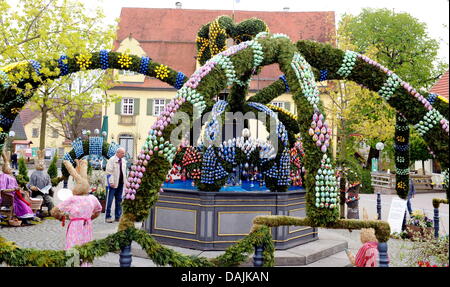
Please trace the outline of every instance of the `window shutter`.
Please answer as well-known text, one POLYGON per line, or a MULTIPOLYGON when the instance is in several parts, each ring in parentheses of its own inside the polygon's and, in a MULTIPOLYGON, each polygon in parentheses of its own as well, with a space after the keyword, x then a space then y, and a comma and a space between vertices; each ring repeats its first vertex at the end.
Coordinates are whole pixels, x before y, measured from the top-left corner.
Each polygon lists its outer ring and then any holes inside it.
POLYGON ((290 102, 284 102, 284 109, 287 109, 285 110, 290 111, 290 102))
POLYGON ((153 115, 153 101, 155 100, 151 99, 147 99, 147 115, 153 115))
POLYGON ((139 115, 140 101, 140 99, 138 98, 134 98, 134 111, 133 115, 139 115))
POLYGON ((115 114, 120 115, 121 113, 122 100, 119 100, 121 101, 115 103, 115 114))

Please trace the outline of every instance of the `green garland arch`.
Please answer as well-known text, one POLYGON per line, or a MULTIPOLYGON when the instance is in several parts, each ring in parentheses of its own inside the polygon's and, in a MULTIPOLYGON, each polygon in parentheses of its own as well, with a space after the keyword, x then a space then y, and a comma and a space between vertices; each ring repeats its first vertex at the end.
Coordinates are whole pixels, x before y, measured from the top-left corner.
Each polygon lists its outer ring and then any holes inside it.
MULTIPOLYGON (((374 91, 379 91, 392 75, 361 57, 357 57, 350 73, 343 76, 339 73, 346 53, 329 45, 308 41, 298 41, 295 47, 284 35, 276 34, 271 37, 257 39, 264 54, 262 61, 255 68, 252 64, 256 58, 251 49, 243 49, 232 55, 228 59, 234 67, 235 75, 249 75, 249 72, 260 66, 278 62, 287 79, 299 112, 298 122, 301 134, 305 137, 304 147, 308 155, 305 161, 305 167, 309 172, 306 179, 308 215, 318 225, 334 221, 337 217, 337 210, 321 209, 314 206, 314 177, 318 170, 317 164, 321 159, 321 153, 310 138, 306 136, 314 109, 303 95, 298 79, 290 65, 293 55, 300 51, 306 61, 312 65, 311 71, 317 77, 317 71, 328 70, 328 79, 348 79, 363 85, 374 91)), ((49 61, 42 65, 53 73, 48 76, 42 75, 38 77, 39 69, 34 62, 23 63, 3 68, 0 76, 1 100, 1 125, 0 144, 4 143, 6 133, 10 128, 15 115, 29 98, 32 90, 42 83, 46 78, 53 79, 63 75, 57 61, 49 61)), ((149 209, 157 198, 157 193, 170 164, 165 157, 157 154, 151 159, 155 162, 145 172, 135 200, 125 200, 124 205, 125 214, 120 229, 126 228, 132 221, 139 221, 147 217, 149 209)), ((115 52, 108 52, 106 68, 124 69, 156 77, 172 85, 180 85, 188 79, 173 70, 155 62, 149 61, 146 66, 142 64, 144 58, 115 52)), ((387 101, 392 106, 404 117, 409 125, 416 125, 427 118, 428 107, 424 107, 424 101, 410 96, 418 93, 410 87, 402 89, 396 86, 387 101)), ((188 111, 193 105, 203 109, 213 104, 212 97, 225 87, 230 77, 222 67, 216 67, 200 82, 197 90, 200 95, 207 96, 202 99, 196 94, 191 95, 190 103, 185 103, 179 110, 188 111)), ((448 134, 436 123, 422 135, 444 167, 448 167, 448 134)), ((85 55, 76 54, 73 58, 65 58, 66 74, 76 72, 81 69, 99 69, 104 68, 101 57, 102 52, 85 55), (90 63, 84 59, 91 59, 90 63)), ((443 115, 448 129, 448 105, 439 97, 431 109, 443 115)), ((269 90, 278 85, 279 94, 284 86, 278 81, 265 89, 269 90)), ((170 124, 162 136, 166 138, 173 128, 170 124)), ((266 101, 271 97, 263 97, 260 93, 261 101, 266 101)), ((318 103, 317 109, 322 110, 321 103, 318 103)))

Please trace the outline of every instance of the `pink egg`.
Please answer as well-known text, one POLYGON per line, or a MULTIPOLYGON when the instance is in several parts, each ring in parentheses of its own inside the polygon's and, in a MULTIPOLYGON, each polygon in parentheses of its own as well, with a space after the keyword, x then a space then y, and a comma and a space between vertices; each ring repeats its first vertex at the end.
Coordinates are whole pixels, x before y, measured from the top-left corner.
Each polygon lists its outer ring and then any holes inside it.
POLYGON ((145 173, 146 169, 145 167, 142 167, 141 170, 142 173, 145 173))
POLYGON ((132 165, 131 168, 131 170, 134 170, 132 171, 136 170, 136 166, 134 165, 132 165))
POLYGON ((135 198, 135 195, 133 194, 131 194, 129 199, 132 200, 136 199, 135 198))
POLYGON ((153 150, 149 150, 149 154, 150 156, 153 155, 153 150))
POLYGON ((162 136, 162 131, 158 131, 158 136, 162 136))
POLYGON ((150 160, 150 155, 146 155, 145 158, 146 161, 150 160))
POLYGON ((321 146, 322 144, 323 143, 319 140, 316 141, 316 146, 321 146))
POLYGON ((318 120, 320 121, 317 121, 317 127, 320 128, 323 126, 322 120, 318 120))
POLYGON ((143 163, 144 166, 147 166, 148 165, 148 161, 146 160, 144 160, 143 163))
POLYGON ((154 151, 158 151, 159 148, 157 147, 159 146, 155 146, 154 149, 154 151))
POLYGON ((135 188, 136 190, 139 189, 140 185, 139 184, 135 184, 135 188))
POLYGON ((321 150, 324 154, 327 150, 327 149, 326 145, 322 145, 321 148, 321 150))

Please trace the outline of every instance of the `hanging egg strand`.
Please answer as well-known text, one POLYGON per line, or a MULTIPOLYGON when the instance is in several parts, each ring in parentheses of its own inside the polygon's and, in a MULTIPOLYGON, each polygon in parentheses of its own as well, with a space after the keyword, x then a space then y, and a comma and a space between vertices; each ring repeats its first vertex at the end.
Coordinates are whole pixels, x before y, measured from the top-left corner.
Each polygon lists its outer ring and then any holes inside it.
POLYGON ((332 209, 337 208, 338 204, 338 193, 337 180, 335 176, 335 171, 332 167, 330 160, 325 153, 321 161, 321 165, 315 178, 316 179, 315 194, 315 206, 318 208, 327 208, 332 209))
POLYGON ((308 132, 310 136, 312 136, 313 141, 316 143, 316 146, 320 147, 321 151, 325 154, 330 144, 330 140, 332 131, 329 127, 327 122, 326 122, 324 117, 323 114, 318 111, 316 111, 313 115, 311 124, 310 128, 308 132))

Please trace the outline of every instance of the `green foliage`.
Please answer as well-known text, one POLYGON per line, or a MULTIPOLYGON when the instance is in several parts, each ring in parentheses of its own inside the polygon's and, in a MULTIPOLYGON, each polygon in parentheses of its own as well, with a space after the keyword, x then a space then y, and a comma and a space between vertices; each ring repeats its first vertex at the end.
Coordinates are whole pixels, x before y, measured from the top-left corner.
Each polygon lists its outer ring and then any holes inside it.
POLYGON ((372 185, 371 178, 371 174, 370 170, 364 169, 362 169, 361 172, 361 183, 360 192, 363 193, 368 194, 372 194, 374 193, 374 189, 372 185))
MULTIPOLYGON (((61 126, 69 126, 73 119, 71 112, 74 108, 83 113, 84 117, 92 117, 96 109, 94 107, 110 101, 113 97, 106 98, 100 93, 100 99, 91 95, 97 91, 108 89, 110 85, 111 75, 103 71, 89 72, 81 72, 56 79, 59 73, 59 69, 55 70, 56 60, 62 55, 72 56, 76 53, 85 53, 94 49, 111 49, 116 29, 112 26, 105 26, 101 21, 105 17, 101 9, 91 9, 89 12, 79 0, 52 1, 48 2, 29 0, 18 0, 11 6, 3 1, 0 32, 4 40, 0 44, 1 66, 22 61, 35 60, 41 64, 40 73, 47 78, 45 80, 36 75, 23 71, 10 78, 14 84, 18 78, 26 78, 30 79, 29 85, 16 87, 17 94, 21 94, 28 100, 31 96, 32 108, 40 111, 42 116, 40 136, 40 149, 45 149, 46 130, 51 121, 47 121, 49 112, 63 116, 59 117, 61 126), (38 83, 42 86, 38 89, 32 88, 33 83, 38 83)), ((19 103, 24 101, 18 98, 19 103)), ((4 103, 3 98, 0 102, 4 103)))
MULTIPOLYGON (((260 226, 255 228, 250 234, 226 250, 224 254, 214 259, 192 256, 187 256, 163 246, 155 240, 146 232, 132 227, 110 235, 103 239, 91 241, 81 246, 75 246, 74 248, 79 254, 79 258, 84 262, 93 262, 96 257, 100 257, 109 252, 117 252, 123 247, 130 245, 132 241, 136 242, 145 250, 147 254, 154 263, 160 266, 187 267, 217 267, 236 266, 247 261, 250 254, 253 253, 255 245, 261 245, 265 247, 264 258, 264 266, 273 266, 274 262, 274 247, 269 228, 264 226, 260 226)), ((75 263, 70 263, 72 257, 67 251, 40 250, 32 249, 24 249, 17 247, 14 243, 6 241, 4 238, 0 237, 0 264, 5 263, 10 266, 62 267, 75 263)))
MULTIPOLYGON (((325 69, 329 70, 328 79, 343 79, 336 72, 340 66, 340 62, 343 57, 343 51, 332 47, 331 45, 307 41, 300 41, 296 43, 298 49, 309 63, 314 67, 320 70, 325 69)), ((399 88, 387 102, 392 107, 399 112, 405 117, 407 124, 414 125, 418 123, 422 120, 428 111, 420 101, 419 101, 405 89, 399 88)), ((361 59, 357 59, 353 72, 346 78, 362 85, 373 91, 378 91, 387 79, 387 74, 361 59)), ((448 152, 448 135, 443 130, 440 125, 436 125, 426 133, 423 137, 428 146, 434 153, 436 157, 444 168, 448 167, 449 163, 448 152)))
POLYGON ((410 129, 406 121, 401 115, 397 114, 396 118, 395 139, 394 137, 395 144, 394 144, 396 176, 396 191, 400 198, 406 199, 409 192, 409 173, 411 146, 407 147, 410 141, 410 129))
POLYGON ((253 219, 253 224, 258 225, 265 225, 269 227, 288 226, 302 226, 319 227, 331 229, 341 229, 356 230, 364 228, 372 228, 375 230, 375 234, 379 242, 388 242, 390 235, 390 227, 388 222, 376 220, 364 220, 344 219, 340 219, 333 222, 330 222, 324 225, 316 225, 312 219, 308 217, 306 218, 293 217, 291 216, 259 216, 253 219))
POLYGON ((440 199, 434 198, 432 201, 433 207, 435 208, 439 208, 440 204, 449 204, 449 200, 447 199, 440 199))
POLYGON ((356 47, 356 51, 365 51, 375 48, 374 58, 381 63, 392 70, 404 80, 416 87, 416 89, 423 88, 429 89, 448 66, 441 63, 437 63, 437 55, 439 47, 439 42, 429 37, 426 24, 413 17, 407 13, 397 13, 389 9, 365 9, 357 16, 345 15, 343 22, 347 16, 349 18, 345 30, 345 34, 356 47))
POLYGON ((430 152, 426 143, 417 133, 413 132, 411 135, 410 144, 410 158, 411 162, 420 161, 425 161, 433 158, 432 154, 430 154, 430 152))
POLYGON ((268 31, 268 27, 263 20, 255 18, 245 20, 238 24, 233 24, 233 19, 228 16, 220 16, 213 21, 202 26, 202 27, 197 34, 197 39, 196 43, 198 60, 202 66, 206 61, 213 57, 217 53, 226 49, 226 38, 232 38, 236 44, 251 40, 259 33, 264 31, 268 31))
POLYGON ((51 162, 47 171, 48 174, 52 180, 56 178, 57 178, 58 174, 57 163, 58 158, 56 154, 55 154, 51 162))
POLYGON ((424 237, 415 236, 412 241, 404 241, 401 245, 398 263, 394 260, 395 264, 408 267, 419 267, 420 262, 427 262, 431 265, 436 265, 436 267, 448 267, 449 263, 449 239, 448 235, 435 238, 431 233, 424 237))
POLYGON ((28 171, 27 166, 25 160, 25 158, 21 157, 18 160, 18 168, 19 172, 17 176, 16 177, 17 180, 19 185, 23 188, 24 188, 29 181, 28 171))

